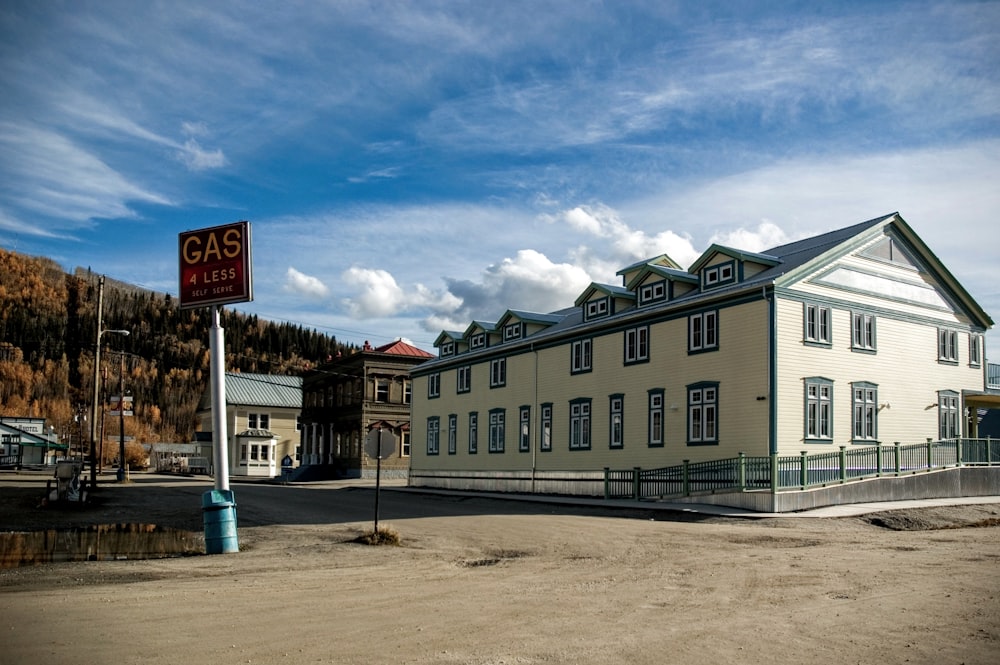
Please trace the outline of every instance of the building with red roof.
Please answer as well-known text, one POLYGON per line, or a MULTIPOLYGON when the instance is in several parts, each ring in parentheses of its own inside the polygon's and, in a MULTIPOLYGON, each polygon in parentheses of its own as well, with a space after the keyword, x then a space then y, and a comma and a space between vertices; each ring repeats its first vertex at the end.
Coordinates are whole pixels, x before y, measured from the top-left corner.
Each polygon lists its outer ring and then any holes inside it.
POLYGON ((401 340, 397 340, 374 348, 366 341, 359 351, 333 358, 303 377, 303 407, 301 417, 301 442, 298 465, 304 468, 295 475, 300 479, 376 477, 377 460, 368 456, 364 449, 365 437, 374 430, 392 433, 395 443, 393 452, 381 461, 382 476, 388 478, 404 478, 408 477, 410 446, 411 368, 436 356, 401 340))

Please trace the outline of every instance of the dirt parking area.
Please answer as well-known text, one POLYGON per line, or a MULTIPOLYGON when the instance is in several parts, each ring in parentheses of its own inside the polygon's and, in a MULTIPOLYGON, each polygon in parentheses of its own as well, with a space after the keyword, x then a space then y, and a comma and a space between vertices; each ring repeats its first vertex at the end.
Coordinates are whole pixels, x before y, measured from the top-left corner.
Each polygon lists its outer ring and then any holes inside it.
MULTIPOLYGON (((344 484, 320 484, 308 486, 236 485, 240 553, 150 560, 76 562, 0 570, 1 664, 130 664, 466 663, 477 665, 556 663, 721 664, 865 663, 994 664, 1000 653, 1000 503, 890 511, 853 517, 744 519, 652 510, 623 510, 473 497, 426 495, 385 487, 380 494, 380 525, 392 527, 402 538, 399 547, 358 545, 353 539, 372 526, 374 489, 344 484)), ((131 485, 101 488, 93 505, 75 511, 38 507, 37 484, 0 479, 0 530, 38 529, 113 522, 141 522, 199 531, 202 525, 200 494, 212 488, 208 480, 144 478, 131 485)))

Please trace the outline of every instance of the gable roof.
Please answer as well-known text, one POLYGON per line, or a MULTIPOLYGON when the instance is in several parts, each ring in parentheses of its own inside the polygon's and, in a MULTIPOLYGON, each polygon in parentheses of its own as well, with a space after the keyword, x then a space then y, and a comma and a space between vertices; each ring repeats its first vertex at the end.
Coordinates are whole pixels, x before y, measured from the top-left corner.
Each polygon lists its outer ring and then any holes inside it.
POLYGON ((765 254, 748 252, 716 244, 713 244, 690 266, 688 272, 693 274, 698 272, 717 254, 721 254, 740 261, 748 261, 766 265, 774 266, 780 263, 780 259, 772 254, 765 254))
POLYGON ((302 408, 302 378, 298 376, 277 375, 246 373, 233 373, 227 372, 225 389, 227 405, 291 408, 302 408))
MULTIPOLYGON (((373 351, 379 353, 404 356, 427 358, 431 358, 435 357, 434 355, 400 340, 399 340, 377 347, 373 351)), ((455 339, 460 340, 462 335, 459 333, 447 333, 455 339)))
POLYGON ((466 329, 463 336, 467 337, 472 333, 474 329, 479 328, 486 333, 497 333, 496 324, 479 320, 473 320, 466 329))
POLYGON ((550 313, 548 314, 518 310, 508 309, 502 317, 498 320, 497 327, 502 327, 505 322, 512 318, 527 323, 535 323, 545 325, 553 325, 561 321, 566 315, 559 313, 550 313))
POLYGON ((700 284, 698 276, 682 270, 669 268, 663 266, 651 264, 641 268, 626 286, 627 289, 632 290, 649 275, 651 274, 663 277, 669 280, 683 282, 694 285, 700 284))
MULTIPOLYGON (((638 262, 616 273, 630 276, 626 288, 632 290, 645 278, 652 274, 662 275, 668 279, 695 285, 692 289, 651 309, 687 307, 729 298, 735 294, 765 287, 788 287, 808 275, 869 244, 882 234, 908 242, 910 258, 949 292, 949 297, 969 315, 974 324, 986 329, 993 326, 993 321, 908 225, 896 211, 849 226, 774 247, 763 252, 746 252, 713 244, 697 261, 689 272, 666 265, 670 258, 665 255, 638 262), (743 279, 709 290, 697 288, 700 278, 694 274, 697 267, 702 267, 718 252, 738 260, 755 263, 764 269, 743 279)), ((508 310, 495 326, 498 330, 512 316, 522 321, 546 324, 545 329, 529 335, 531 343, 557 339, 568 334, 576 334, 575 329, 584 323, 581 305, 597 290, 617 293, 619 288, 593 283, 576 300, 574 307, 545 314, 508 310)), ((602 325, 619 325, 633 317, 645 316, 643 312, 631 308, 602 319, 602 325)), ((447 363, 447 359, 429 362, 431 368, 447 363)), ((473 321, 466 333, 478 324, 473 321)), ((492 351, 480 348, 475 353, 492 351)), ((523 338, 513 343, 526 343, 523 338)))
POLYGON ((635 300, 635 294, 625 287, 610 285, 592 282, 581 294, 575 301, 575 305, 579 306, 590 299, 591 295, 597 292, 617 298, 623 298, 631 300, 635 300))
POLYGON ((617 271, 616 275, 622 276, 630 272, 641 268, 645 266, 657 266, 681 270, 681 266, 678 264, 666 254, 662 254, 657 256, 639 261, 617 271))

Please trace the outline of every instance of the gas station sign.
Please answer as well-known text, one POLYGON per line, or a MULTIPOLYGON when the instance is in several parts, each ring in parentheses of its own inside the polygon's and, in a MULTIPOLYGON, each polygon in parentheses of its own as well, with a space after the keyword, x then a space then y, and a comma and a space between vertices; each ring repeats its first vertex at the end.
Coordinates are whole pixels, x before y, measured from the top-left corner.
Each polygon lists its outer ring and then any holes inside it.
POLYGON ((247 220, 231 224, 179 233, 180 273, 180 308, 187 308, 249 301, 253 300, 252 292, 250 224, 247 220))

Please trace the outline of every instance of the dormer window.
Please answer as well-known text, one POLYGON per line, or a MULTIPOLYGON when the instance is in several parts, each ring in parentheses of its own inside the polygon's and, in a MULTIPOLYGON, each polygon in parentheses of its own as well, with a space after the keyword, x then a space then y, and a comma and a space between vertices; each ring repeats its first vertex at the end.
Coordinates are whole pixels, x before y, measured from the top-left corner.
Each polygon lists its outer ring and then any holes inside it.
POLYGON ((712 288, 735 281, 734 262, 728 262, 705 269, 703 273, 703 284, 704 288, 712 288))
POLYGON ((522 334, 522 323, 516 322, 505 326, 503 334, 504 340, 505 342, 521 338, 522 334))
POLYGON ((448 342, 441 346, 441 357, 449 356, 453 355, 455 351, 455 346, 453 342, 448 342))
POLYGON ((666 284, 665 280, 662 280, 644 285, 640 288, 639 295, 639 301, 640 305, 645 305, 654 302, 665 300, 666 296, 666 284))
POLYGON ((474 350, 477 349, 484 348, 486 345, 486 333, 479 333, 474 335, 470 339, 470 348, 474 350))
POLYGON ((602 298, 600 299, 588 301, 586 311, 586 316, 588 320, 605 316, 609 313, 609 298, 602 298))

